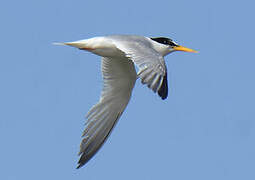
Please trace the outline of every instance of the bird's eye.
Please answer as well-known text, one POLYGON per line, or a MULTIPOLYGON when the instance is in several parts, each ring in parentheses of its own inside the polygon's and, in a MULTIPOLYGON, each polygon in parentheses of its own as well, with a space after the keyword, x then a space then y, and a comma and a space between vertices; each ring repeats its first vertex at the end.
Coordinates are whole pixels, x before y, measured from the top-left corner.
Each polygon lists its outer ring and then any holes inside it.
POLYGON ((159 38, 150 38, 153 40, 159 43, 166 45, 175 46, 179 46, 171 40, 172 39, 161 37, 157 37, 159 38))
POLYGON ((171 41, 170 41, 167 43, 171 46, 178 46, 178 45, 171 41))

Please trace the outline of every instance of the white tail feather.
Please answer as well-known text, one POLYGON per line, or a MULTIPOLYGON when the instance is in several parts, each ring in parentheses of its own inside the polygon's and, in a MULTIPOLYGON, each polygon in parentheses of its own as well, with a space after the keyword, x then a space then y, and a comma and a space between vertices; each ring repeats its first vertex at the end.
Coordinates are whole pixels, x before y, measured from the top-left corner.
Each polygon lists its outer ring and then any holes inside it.
POLYGON ((54 45, 67 45, 65 43, 53 42, 55 43, 51 43, 54 45))
POLYGON ((78 48, 86 48, 87 46, 87 42, 86 44, 84 40, 80 40, 82 41, 67 42, 61 43, 62 42, 58 43, 52 43, 55 45, 65 45, 72 46, 78 48))

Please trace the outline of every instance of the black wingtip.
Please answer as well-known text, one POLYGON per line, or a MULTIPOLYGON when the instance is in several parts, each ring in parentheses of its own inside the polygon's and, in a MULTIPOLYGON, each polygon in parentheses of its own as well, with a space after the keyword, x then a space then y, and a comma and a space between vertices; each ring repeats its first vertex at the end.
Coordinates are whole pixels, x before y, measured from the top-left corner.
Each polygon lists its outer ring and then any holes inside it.
POLYGON ((79 169, 87 163, 81 163, 79 160, 78 165, 76 168, 77 169, 79 169))
POLYGON ((94 152, 87 154, 85 154, 83 153, 80 158, 78 162, 78 166, 75 168, 77 169, 81 168, 83 166, 94 156, 101 146, 101 145, 97 148, 96 148, 94 152))
POLYGON ((79 164, 76 168, 77 169, 78 169, 84 165, 79 164))
POLYGON ((84 157, 82 155, 78 162, 78 166, 75 168, 77 169, 81 168, 84 164, 85 166, 85 164, 88 160, 82 162, 82 161, 84 157))
POLYGON ((158 95, 163 99, 161 100, 165 100, 167 98, 168 94, 168 86, 167 77, 167 73, 166 73, 163 80, 162 84, 158 92, 158 95))
MULTIPOLYGON (((86 150, 82 153, 80 158, 78 162, 78 166, 75 168, 77 169, 81 168, 83 166, 97 153, 100 148, 104 143, 110 134, 112 130, 116 124, 117 121, 123 112, 124 111, 120 112, 116 115, 116 118, 114 122, 104 138, 103 139, 101 143, 97 145, 93 151, 87 152, 86 151, 86 150)), ((92 144, 88 144, 90 145, 86 148, 90 149, 91 147, 89 146, 93 146, 93 142, 92 144)))

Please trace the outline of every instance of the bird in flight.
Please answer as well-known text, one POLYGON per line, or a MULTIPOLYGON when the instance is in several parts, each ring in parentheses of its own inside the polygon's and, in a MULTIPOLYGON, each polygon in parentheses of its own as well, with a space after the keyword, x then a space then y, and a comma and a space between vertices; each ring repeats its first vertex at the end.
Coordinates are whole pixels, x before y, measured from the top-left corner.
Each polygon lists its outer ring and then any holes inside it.
POLYGON ((75 47, 81 50, 86 50, 102 57, 101 64, 101 69, 103 77, 103 88, 99 102, 91 108, 86 117, 87 118, 86 127, 82 135, 83 139, 80 145, 80 150, 79 154, 80 158, 77 169, 79 168, 88 162, 104 143, 129 102, 136 79, 140 78, 142 83, 147 85, 152 90, 160 96, 163 100, 167 98, 168 94, 167 69, 165 64, 164 57, 170 53, 175 51, 196 52, 196 51, 179 45, 171 39, 163 37, 152 38, 133 35, 110 35, 71 42, 61 43, 54 43, 58 45, 66 45, 75 47), (136 65, 139 68, 137 73, 135 69, 136 65))

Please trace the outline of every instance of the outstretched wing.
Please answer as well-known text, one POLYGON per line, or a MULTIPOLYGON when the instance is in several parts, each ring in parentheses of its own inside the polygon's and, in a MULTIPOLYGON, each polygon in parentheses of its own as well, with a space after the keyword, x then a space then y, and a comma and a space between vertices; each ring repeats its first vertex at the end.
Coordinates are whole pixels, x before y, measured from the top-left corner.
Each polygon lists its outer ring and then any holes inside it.
POLYGON ((126 107, 129 101, 137 76, 134 66, 133 62, 125 58, 121 59, 108 58, 102 57, 102 71, 104 83, 103 84, 103 88, 99 102, 91 108, 87 115, 86 127, 83 133, 83 139, 80 146, 80 151, 79 155, 81 155, 77 168, 79 168, 89 161, 92 157, 99 149, 103 144, 109 135, 114 126, 126 107))
POLYGON ((164 59, 158 52, 151 47, 152 46, 148 40, 143 37, 133 36, 128 36, 128 38, 121 36, 112 36, 108 38, 111 38, 116 47, 120 50, 125 53, 126 57, 130 59, 137 65, 139 69, 138 76, 140 77, 143 84, 147 84, 147 86, 155 92, 157 92, 162 99, 166 99, 168 95, 167 72, 167 71, 164 59))

